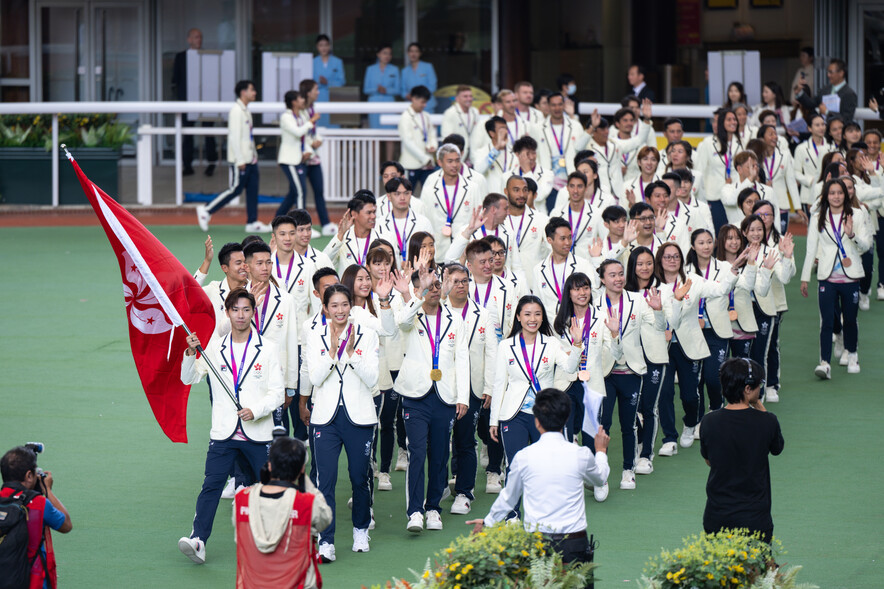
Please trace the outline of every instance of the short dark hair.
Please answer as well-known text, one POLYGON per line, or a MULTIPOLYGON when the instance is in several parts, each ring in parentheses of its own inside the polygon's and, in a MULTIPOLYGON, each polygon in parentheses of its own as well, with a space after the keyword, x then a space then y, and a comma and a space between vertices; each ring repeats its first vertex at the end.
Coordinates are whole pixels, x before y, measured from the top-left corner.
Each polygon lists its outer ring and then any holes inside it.
POLYGON ((316 37, 314 45, 319 43, 319 42, 324 40, 330 43, 331 42, 329 36, 325 34, 320 34, 316 37))
POLYGON ((281 481, 295 482, 300 478, 306 459, 306 451, 305 444, 299 440, 286 436, 275 438, 269 447, 268 460, 270 464, 272 477, 281 481))
POLYGON ((366 189, 361 189, 348 201, 347 208, 354 213, 359 213, 367 204, 376 205, 376 200, 372 192, 366 189))
POLYGON ((497 245, 503 248, 506 255, 507 246, 503 239, 498 236, 491 234, 489 234, 481 239, 490 245, 497 245))
POLYGON ((673 117, 669 117, 664 120, 663 125, 664 130, 668 129, 668 127, 674 124, 679 124, 683 130, 684 126, 683 121, 679 118, 673 117))
POLYGON ((421 98, 428 101, 432 96, 430 91, 427 87, 422 85, 419 85, 412 88, 410 92, 411 98, 421 98))
POLYGON ((560 89, 564 86, 566 86, 575 81, 575 79, 573 75, 566 73, 562 73, 557 77, 556 82, 556 88, 560 89))
POLYGON ((401 177, 399 178, 393 178, 387 182, 384 186, 386 193, 392 193, 396 191, 400 186, 404 187, 408 192, 413 190, 411 182, 407 178, 401 177))
POLYGON ((490 133, 494 132, 496 125, 499 123, 506 125, 506 120, 499 116, 493 115, 484 123, 486 133, 490 134, 490 133))
POLYGON ((483 208, 487 208, 495 205, 502 200, 506 200, 506 196, 502 194, 494 192, 489 192, 485 197, 482 202, 483 208))
POLYGON ((569 174, 567 178, 567 183, 570 184, 571 180, 575 180, 574 179, 582 181, 585 187, 587 184, 587 178, 585 174, 579 171, 574 171, 569 174))
POLYGON ((254 86, 253 81, 245 79, 247 80, 241 80, 236 83, 235 88, 235 94, 236 98, 240 98, 241 93, 249 88, 249 86, 254 86))
POLYGON ((609 123, 607 119, 604 117, 600 117, 599 119, 599 123, 596 127, 597 130, 600 130, 605 129, 609 127, 609 123))
MULTIPOLYGON (((351 290, 344 284, 340 283, 336 283, 328 287, 323 294, 323 298, 322 302, 323 306, 327 306, 329 303, 332 296, 337 293, 344 294, 352 306, 353 299, 351 290)), ((349 267, 352 268, 357 268, 361 269, 362 267, 354 264, 349 267)))
POLYGON ((244 250, 249 245, 253 243, 265 243, 263 238, 259 235, 254 234, 252 235, 248 235, 242 240, 241 244, 244 250))
POLYGON ((321 279, 329 276, 333 276, 337 279, 339 279, 339 275, 335 269, 330 267, 321 267, 316 270, 313 275, 312 280, 313 286, 315 290, 319 291, 319 283, 321 279))
POLYGON ((512 149, 514 153, 518 153, 526 149, 536 151, 538 147, 537 141, 531 137, 527 135, 525 135, 516 140, 513 145, 512 149))
POLYGON ((490 253, 492 250, 490 244, 482 240, 474 240, 468 244, 465 250, 465 255, 467 260, 472 260, 477 256, 486 253, 490 253))
POLYGON ((526 181, 526 187, 529 192, 536 194, 538 189, 537 184, 535 180, 529 177, 523 179, 526 181))
POLYGON ((621 107, 623 108, 618 109, 613 116, 613 120, 615 124, 619 123, 623 117, 628 116, 635 118, 635 113, 631 109, 626 107, 621 107))
POLYGON ((266 243, 260 242, 255 242, 249 244, 243 248, 243 252, 247 261, 251 258, 257 253, 267 253, 268 255, 272 255, 272 251, 270 247, 266 243))
POLYGON ((553 92, 549 94, 547 99, 549 103, 553 98, 561 98, 564 102, 564 95, 560 92, 553 92))
POLYGON ((605 222, 610 222, 618 220, 624 218, 628 218, 628 212, 622 207, 618 205, 612 205, 605 208, 602 213, 602 220, 605 222))
POLYGON ((846 67, 847 65, 845 61, 839 58, 834 58, 830 60, 829 64, 837 67, 839 71, 844 72, 846 71, 846 67))
POLYGON ((229 265, 230 257, 233 252, 243 252, 243 248, 240 242, 229 242, 224 245, 219 252, 218 257, 219 264, 223 267, 229 265))
POLYGON ((676 186, 680 186, 682 181, 682 177, 678 174, 674 172, 667 172, 662 176, 661 180, 670 180, 674 182, 676 186))
POLYGON ((641 105, 641 101, 637 95, 633 94, 628 94, 621 99, 620 103, 622 108, 629 108, 629 104, 632 102, 638 103, 636 104, 641 105))
POLYGON ((629 210, 629 219, 635 219, 644 212, 647 211, 655 212, 652 206, 646 202, 636 202, 629 210))
POLYGON ((226 298, 224 304, 225 310, 229 311, 238 300, 245 298, 250 302, 252 309, 256 309, 256 300, 253 294, 244 288, 240 287, 231 291, 226 298))
POLYGON ((721 365, 719 372, 720 380, 722 387, 722 393, 727 402, 733 404, 742 402, 746 386, 756 387, 761 385, 765 378, 764 368, 754 360, 743 358, 730 358, 721 365))
MULTIPOLYGON (((653 192, 657 188, 661 188, 665 190, 668 196, 671 196, 672 192, 670 188, 666 183, 661 180, 658 180, 651 183, 645 187, 645 198, 649 200, 653 192)), ((673 178, 673 181, 677 181, 680 186, 680 177, 677 177, 677 180, 673 178)))
POLYGON ((281 225, 290 224, 297 227, 295 220, 292 216, 288 215, 279 215, 274 218, 271 223, 271 226, 274 231, 281 225))
POLYGON ((507 179, 505 183, 505 187, 508 188, 511 182, 516 181, 523 181, 527 183, 531 179, 515 174, 511 174, 507 179))
POLYGON ((570 232, 571 228, 569 223, 564 218, 560 217, 551 217, 545 227, 545 234, 547 238, 552 238, 555 234, 556 230, 560 228, 567 228, 570 232))
POLYGON ((595 155, 594 150, 584 149, 577 152, 574 157, 573 161, 575 168, 582 160, 589 159, 595 155))
POLYGON ((460 151, 463 152, 465 148, 466 144, 465 138, 461 135, 456 133, 452 133, 447 136, 441 141, 441 145, 450 144, 457 146, 460 151))
POLYGON ((0 460, 0 471, 3 483, 23 482, 28 472, 37 470, 37 458, 36 454, 32 449, 25 446, 17 446, 6 452, 0 460))
POLYGON ((290 90, 285 93, 284 98, 284 103, 287 109, 291 109, 294 103, 302 94, 298 91, 294 90, 290 90))
POLYGON ((571 403, 567 394, 556 388, 547 388, 542 390, 536 395, 533 410, 533 414, 544 430, 550 432, 561 432, 569 418, 571 407, 571 403))
POLYGON ((404 167, 400 163, 396 161, 386 161, 381 164, 380 170, 381 175, 388 167, 394 167, 400 175, 405 173, 404 167))
POLYGON ((303 209, 295 209, 289 212, 289 216, 296 227, 308 225, 312 226, 312 218, 310 214, 307 210, 303 209))
POLYGON ((688 182, 693 184, 694 180, 694 176, 689 168, 679 168, 669 172, 679 176, 682 183, 688 182))

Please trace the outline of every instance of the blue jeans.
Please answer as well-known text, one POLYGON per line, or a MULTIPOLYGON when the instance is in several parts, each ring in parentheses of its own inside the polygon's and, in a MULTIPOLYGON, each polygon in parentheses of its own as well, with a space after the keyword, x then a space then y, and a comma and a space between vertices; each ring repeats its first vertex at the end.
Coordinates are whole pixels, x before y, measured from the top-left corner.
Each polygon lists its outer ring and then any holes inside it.
POLYGON ((649 361, 645 355, 647 371, 642 378, 642 385, 640 399, 641 426, 638 432, 639 439, 642 444, 641 457, 650 459, 653 452, 659 420, 659 398, 668 368, 667 364, 657 364, 649 361))
POLYGON ((409 461, 407 471, 407 515, 433 510, 441 512, 440 504, 447 481, 447 467, 449 456, 449 443, 456 416, 455 407, 443 402, 436 391, 434 386, 423 398, 402 397, 402 407, 407 439, 407 445, 409 461), (427 473, 427 485, 425 489, 424 482, 425 461, 427 473))
POLYGON ((243 482, 246 486, 253 484, 259 479, 260 471, 267 461, 270 442, 258 442, 227 439, 229 440, 210 440, 205 463, 205 478, 196 503, 196 510, 191 538, 198 538, 206 542, 211 534, 218 504, 229 474, 234 470, 235 464, 247 478, 243 482))
MULTIPOLYGON (((338 476, 338 465, 342 447, 347 454, 348 470, 353 496, 352 522, 355 529, 368 529, 371 517, 370 512, 373 481, 370 462, 371 442, 374 432, 374 426, 363 426, 352 424, 344 407, 340 407, 330 423, 319 426, 311 425, 311 437, 313 441, 313 460, 315 468, 313 475, 313 481, 318 490, 322 493, 333 514, 335 513, 335 489, 338 476)), ((320 542, 334 543, 336 516, 331 523, 320 535, 320 542)))
POLYGON ((471 393, 469 407, 465 416, 455 422, 453 429, 452 447, 453 451, 451 462, 452 472, 456 473, 455 495, 464 494, 471 502, 475 498, 473 493, 475 485, 478 463, 476 448, 476 430, 483 401, 471 393))
POLYGON ((722 405, 721 385, 719 373, 721 365, 727 359, 729 343, 730 340, 721 338, 715 334, 714 329, 710 327, 706 327, 702 330, 711 355, 703 361, 703 367, 699 387, 701 393, 699 397, 699 415, 701 419, 705 411, 705 404, 702 392, 704 386, 709 402, 709 410, 719 409, 722 405))
POLYGON ((324 179, 321 164, 311 165, 304 165, 306 179, 310 184, 313 190, 315 203, 320 225, 324 226, 330 222, 324 197, 324 179))
POLYGON ((830 363, 832 352, 832 336, 836 301, 840 303, 844 338, 844 349, 850 353, 854 353, 857 349, 858 333, 857 316, 858 312, 859 282, 837 283, 826 281, 820 281, 818 288, 818 301, 821 319, 820 338, 820 359, 830 363))
POLYGON ((207 207, 208 214, 214 214, 245 190, 246 196, 247 224, 258 220, 258 203, 259 173, 257 164, 247 164, 243 170, 239 170, 236 166, 231 165, 231 186, 212 200, 207 207))
POLYGON ((288 180, 289 188, 287 195, 276 211, 275 216, 286 215, 292 209, 305 209, 305 193, 303 184, 304 170, 305 165, 296 165, 279 164, 279 166, 288 180))
MULTIPOLYGON (((623 470, 634 470, 637 440, 636 421, 641 391, 642 381, 641 376, 633 373, 629 374, 611 374, 605 377, 606 396, 602 403, 602 411, 600 424, 604 427, 606 433, 610 434, 615 402, 619 407, 619 418, 623 448, 623 470)), ((594 438, 591 446, 594 451, 594 438)))
POLYGON ((674 380, 677 372, 679 382, 679 391, 684 412, 683 423, 685 427, 695 427, 699 421, 699 408, 700 402, 698 384, 703 361, 690 360, 685 354, 679 342, 672 341, 669 348, 670 364, 670 370, 666 371, 659 404, 660 423, 664 434, 663 443, 676 442, 678 435, 675 423, 674 394, 674 380))

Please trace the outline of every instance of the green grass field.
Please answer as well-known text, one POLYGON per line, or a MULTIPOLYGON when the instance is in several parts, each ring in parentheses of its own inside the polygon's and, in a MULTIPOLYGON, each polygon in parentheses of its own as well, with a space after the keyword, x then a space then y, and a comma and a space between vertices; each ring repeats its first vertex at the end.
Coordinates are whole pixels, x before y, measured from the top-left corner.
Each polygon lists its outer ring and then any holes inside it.
MULTIPOLYGON (((2 450, 34 439, 47 443, 39 464, 56 476, 56 491, 73 516, 74 532, 55 538, 61 587, 226 587, 234 584, 235 562, 230 503, 222 500, 204 567, 194 565, 176 550, 178 537, 189 534, 195 502, 202 481, 210 413, 206 384, 193 387, 189 405, 189 445, 171 444, 155 422, 140 385, 130 351, 118 265, 100 227, 13 228, 0 230, 0 250, 9 264, 24 256, 21 276, 4 284, 0 356, 3 360, 0 442, 2 450)), ((783 384, 780 404, 769 407, 780 418, 786 442, 784 454, 772 460, 775 533, 789 552, 779 560, 805 566, 800 578, 826 589, 881 588, 884 584, 880 563, 884 546, 882 495, 884 480, 875 449, 882 444, 884 359, 875 346, 884 327, 884 303, 872 302, 872 311, 861 313, 859 353, 863 373, 848 378, 844 368, 835 367, 832 382, 818 382, 811 372, 818 359, 818 320, 816 298, 801 299, 796 282, 788 287, 791 307, 782 330, 783 384)), ((598 539, 599 587, 634 587, 647 558, 701 530, 707 468, 696 445, 673 458, 657 458, 654 475, 638 477, 638 488, 630 493, 618 490, 620 455, 619 428, 615 424, 612 439, 612 490, 606 504, 588 503, 590 530, 598 539)), ((427 557, 467 530, 464 516, 442 515, 446 530, 413 537, 405 531, 404 473, 393 473, 394 492, 377 492, 370 554, 352 554, 346 474, 337 488, 338 511, 337 562, 321 568, 326 587, 337 589, 380 583, 393 576, 411 578, 409 569, 421 569, 427 557)), ((201 263, 203 235, 196 227, 152 227, 156 235, 191 269, 201 263)), ((484 494, 484 477, 470 517, 484 517, 494 496, 484 494)), ((238 229, 222 227, 211 232, 217 249, 227 240, 242 239, 238 229)), ((800 267, 803 239, 797 247, 800 267)))

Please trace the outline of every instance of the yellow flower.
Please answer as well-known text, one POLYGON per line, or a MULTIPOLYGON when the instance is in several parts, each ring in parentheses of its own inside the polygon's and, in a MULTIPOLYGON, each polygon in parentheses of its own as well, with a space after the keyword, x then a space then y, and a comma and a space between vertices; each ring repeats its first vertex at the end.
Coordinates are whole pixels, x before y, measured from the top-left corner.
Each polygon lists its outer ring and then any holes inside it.
POLYGON ((707 573, 707 579, 711 580, 714 579, 714 575, 710 573, 707 573))
POLYGON ((458 581, 462 578, 462 576, 459 572, 455 577, 455 580, 458 581))
POLYGON ((504 561, 500 560, 498 560, 498 566, 504 566, 504 561))
POLYGON ((734 577, 735 578, 731 578, 731 583, 734 584, 738 584, 739 582, 739 580, 738 579, 734 577))
POLYGON ((430 575, 430 571, 428 570, 426 570, 423 575, 424 580, 425 579, 428 579, 430 575))
POLYGON ((732 549, 729 549, 727 553, 727 556, 732 556, 736 555, 736 551, 732 549))
POLYGON ((738 566, 734 567, 734 571, 738 573, 744 573, 745 571, 744 567, 741 565, 736 565, 738 566))
POLYGON ((673 573, 671 572, 667 572, 666 576, 667 580, 671 580, 673 576, 673 573))
POLYGON ((460 584, 456 584, 453 589, 461 589, 461 585, 460 584))
POLYGON ((709 565, 710 563, 710 561, 709 560, 705 560, 704 563, 704 565, 709 565))
POLYGON ((467 573, 475 567, 471 564, 467 564, 463 569, 462 571, 465 575, 467 573))
POLYGON ((522 556, 527 557, 529 556, 529 554, 526 550, 522 550, 521 552, 522 556))
POLYGON ((746 551, 744 551, 746 550, 742 551, 741 555, 744 560, 748 558, 748 555, 746 551))
POLYGON ((442 577, 443 573, 441 571, 437 571, 435 574, 435 576, 437 579, 442 577))
POLYGON ((445 549, 445 552, 449 554, 453 553, 454 549, 449 547, 445 549))

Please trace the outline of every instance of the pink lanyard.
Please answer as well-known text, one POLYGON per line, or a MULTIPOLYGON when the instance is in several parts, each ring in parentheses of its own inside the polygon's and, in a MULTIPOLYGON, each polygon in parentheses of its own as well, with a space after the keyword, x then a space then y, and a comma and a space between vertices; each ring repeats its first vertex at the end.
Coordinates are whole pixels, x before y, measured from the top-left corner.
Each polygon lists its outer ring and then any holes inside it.
POLYGON ((406 215, 402 233, 400 235, 395 217, 391 212, 391 218, 394 228, 399 249, 403 263, 407 258, 407 254, 406 250, 407 242, 407 236, 405 232, 407 225, 409 210, 406 215))
POLYGON ((531 382, 531 385, 535 393, 540 392, 541 388, 539 383, 535 376, 534 369, 534 357, 536 349, 537 340, 536 338, 540 336, 535 336, 535 340, 532 346, 531 360, 529 361, 527 353, 526 346, 523 335, 520 332, 519 336, 521 348, 526 369, 526 371, 531 382))
MULTIPOLYGON (((563 148, 560 139, 556 135, 554 125, 550 122, 550 128, 557 148, 560 156, 564 155, 563 154, 563 148)), ((563 139, 564 133, 564 128, 565 124, 563 122, 562 125, 561 136, 563 139)))
MULTIPOLYGON (((586 369, 586 364, 588 355, 589 337, 589 332, 591 321, 591 306, 588 305, 584 315, 582 328, 583 350, 580 361, 580 369, 582 370, 586 369)), ((574 316, 575 320, 579 321, 576 316, 574 316)))
MULTIPOLYGON (((484 299, 481 303, 483 307, 487 307, 487 305, 490 295, 492 285, 492 281, 490 279, 487 285, 484 299)), ((474 293, 474 298, 475 302, 480 303, 478 284, 476 286, 474 293)))
MULTIPOLYGON (((363 253, 361 259, 357 256, 357 265, 363 265, 368 252, 371 239, 370 232, 365 239, 365 244, 363 253)), ((358 237, 354 235, 354 239, 356 239, 357 251, 358 249, 358 237)), ((358 256, 358 250, 357 253, 358 256)))
POLYGON ((765 165, 768 171, 768 181, 772 181, 774 173, 775 167, 775 158, 776 156, 774 152, 770 158, 765 158, 765 165))
POLYGON ((343 352, 348 342, 352 332, 352 324, 349 324, 346 336, 343 342, 339 346, 337 353, 337 359, 340 359, 343 352))
POLYGON ((518 125, 518 117, 517 115, 514 121, 515 125, 515 137, 513 134, 510 130, 508 122, 507 125, 507 131, 510 138, 511 144, 514 144, 516 137, 518 137, 519 132, 518 125))
POLYGON ((462 318, 464 321, 466 320, 469 304, 467 299, 463 308, 462 313, 462 318))
MULTIPOLYGON (((624 297, 622 293, 619 302, 619 333, 622 338, 623 332, 623 319, 624 297)), ((609 317, 612 316, 612 305, 610 300, 606 294, 606 301, 608 312, 609 317)))
POLYGON ((261 312, 257 319, 258 327, 259 332, 263 333, 263 327, 266 316, 271 289, 268 283, 268 288, 264 295, 264 300, 261 312))
MULTIPOLYGON (((550 262, 550 267, 553 278, 555 290, 557 295, 558 300, 561 301, 562 294, 561 293, 561 289, 555 273, 555 264, 551 255, 550 262)), ((565 278, 565 266, 567 263, 567 258, 563 265, 562 280, 562 286, 564 286, 565 278)))

